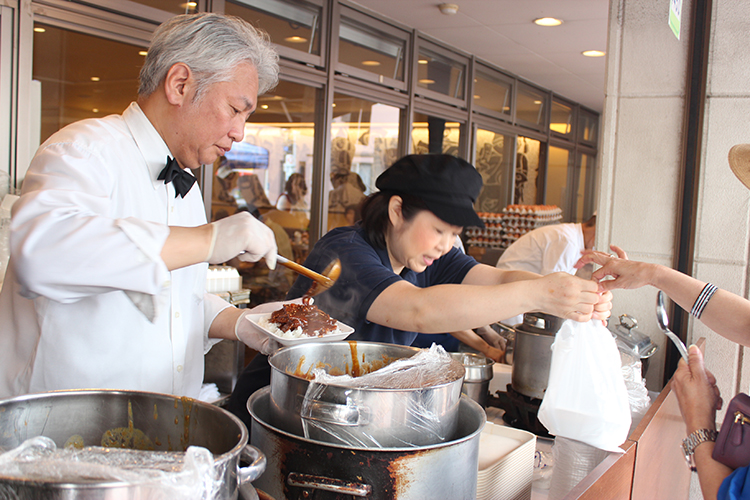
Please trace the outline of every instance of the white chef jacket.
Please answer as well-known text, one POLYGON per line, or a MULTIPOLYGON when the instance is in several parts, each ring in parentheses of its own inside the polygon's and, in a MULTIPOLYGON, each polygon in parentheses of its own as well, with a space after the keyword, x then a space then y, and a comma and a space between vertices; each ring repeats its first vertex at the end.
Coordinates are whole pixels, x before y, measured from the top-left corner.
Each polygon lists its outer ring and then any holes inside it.
MULTIPOLYGON (((566 223, 543 226, 528 232, 520 237, 505 250, 496 264, 496 268, 511 270, 523 270, 545 275, 557 272, 565 272, 575 275, 577 271, 573 266, 582 256, 582 252, 585 248, 583 233, 581 224, 566 223)), ((512 325, 522 322, 522 315, 503 321, 512 325)))
POLYGON ((207 223, 200 190, 195 184, 185 198, 175 197, 174 186, 157 179, 171 151, 135 102, 123 114, 76 122, 55 133, 37 150, 24 181, 22 195, 13 208, 10 242, 11 257, 0 298, 0 398, 41 391, 81 388, 110 388, 147 391, 197 397, 203 381, 204 354, 212 344, 207 335, 211 322, 229 303, 205 292, 207 264, 203 263, 169 272, 159 255, 169 232, 168 226, 196 226, 207 223))

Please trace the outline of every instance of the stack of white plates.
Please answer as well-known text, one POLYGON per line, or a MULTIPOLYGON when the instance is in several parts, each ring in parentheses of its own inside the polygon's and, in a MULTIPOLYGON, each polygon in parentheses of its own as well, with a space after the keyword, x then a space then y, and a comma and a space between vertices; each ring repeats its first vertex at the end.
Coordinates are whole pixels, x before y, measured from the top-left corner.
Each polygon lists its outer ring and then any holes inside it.
POLYGON ((534 456, 536 448, 536 436, 529 432, 500 425, 494 424, 488 421, 480 435, 479 450, 479 466, 477 488, 477 500, 529 500, 531 496, 534 462, 534 456))

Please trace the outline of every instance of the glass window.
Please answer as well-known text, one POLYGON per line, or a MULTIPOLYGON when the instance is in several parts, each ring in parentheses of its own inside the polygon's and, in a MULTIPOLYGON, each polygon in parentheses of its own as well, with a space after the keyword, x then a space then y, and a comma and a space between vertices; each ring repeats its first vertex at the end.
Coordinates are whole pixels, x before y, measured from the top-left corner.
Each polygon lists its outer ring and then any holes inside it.
POLYGON ((354 224, 359 218, 359 206, 365 197, 374 191, 376 178, 397 159, 400 115, 400 108, 384 104, 336 93, 334 97, 334 113, 331 132, 331 163, 328 199, 328 229, 354 224))
POLYGON ((487 72, 478 69, 475 73, 473 100, 474 105, 506 116, 510 116, 511 108, 511 99, 512 83, 498 78, 487 72))
POLYGON ((594 201, 595 179, 594 156, 589 154, 583 153, 579 155, 577 191, 576 195, 574 215, 576 221, 585 221, 593 212, 594 201))
MULTIPOLYGON (((382 83, 388 80, 404 81, 404 58, 406 50, 406 40, 369 26, 362 22, 342 15, 339 31, 339 62, 358 71, 354 76, 361 76, 368 73, 374 75, 377 82, 382 83)), ((347 68, 344 72, 351 73, 347 68)))
POLYGON ((581 110, 579 118, 579 129, 578 140, 583 142, 592 143, 596 143, 598 139, 597 132, 598 120, 596 116, 585 111, 581 110))
MULTIPOLYGON (((214 164, 212 203, 212 219, 217 220, 240 211, 249 211, 266 223, 275 233, 279 254, 291 260, 303 262, 309 250, 309 226, 314 139, 314 123, 317 88, 281 80, 272 93, 260 96, 257 110, 245 126, 245 136, 242 141, 234 144, 231 150, 214 164)), ((283 299, 297 275, 281 265, 271 272, 262 264, 233 261, 230 263, 239 269, 245 287, 251 289, 251 300, 253 304, 283 299)))
POLYGON ((464 90, 465 86, 466 64, 420 46, 418 61, 418 71, 417 86, 432 91, 460 100, 465 99, 464 90))
POLYGON ((198 3, 195 1, 190 1, 186 0, 182 1, 166 0, 130 0, 139 4, 155 8, 174 14, 191 14, 197 12, 198 3))
POLYGON ((545 204, 559 206, 563 212, 563 219, 569 222, 572 218, 571 196, 570 189, 576 189, 578 187, 569 182, 572 173, 570 169, 571 151, 567 149, 551 146, 549 149, 549 155, 546 180, 546 191, 545 204))
POLYGON ((572 106, 557 100, 552 100, 550 127, 551 131, 555 132, 562 135, 570 136, 572 131, 572 127, 573 111, 572 106))
POLYGON ((412 154, 443 153, 458 156, 459 152, 459 144, 461 132, 461 123, 449 121, 440 117, 431 116, 426 114, 415 112, 412 134, 412 142, 410 150, 412 154))
POLYGON ((475 166, 482 176, 483 180, 483 187, 474 206, 477 212, 500 213, 509 203, 510 185, 509 179, 512 173, 513 147, 513 137, 488 130, 478 129, 476 135, 475 166))
POLYGON ((539 177, 539 173, 541 153, 541 142, 527 137, 519 136, 518 140, 516 158, 515 180, 514 191, 514 204, 521 204, 530 205, 537 204, 538 199, 539 185, 542 179, 539 177))
POLYGON ((320 55, 320 24, 322 11, 321 7, 307 2, 290 0, 254 0, 246 2, 239 0, 225 0, 225 13, 239 17, 268 32, 272 40, 275 44, 295 50, 315 55, 320 55))
POLYGON ((137 96, 139 71, 145 57, 145 48, 35 22, 34 29, 32 79, 41 82, 41 142, 45 140, 56 131, 71 123, 85 118, 100 117, 115 113, 122 113, 137 96))
POLYGON ((516 102, 516 119, 540 127, 545 119, 545 96, 539 91, 527 86, 519 85, 516 102))

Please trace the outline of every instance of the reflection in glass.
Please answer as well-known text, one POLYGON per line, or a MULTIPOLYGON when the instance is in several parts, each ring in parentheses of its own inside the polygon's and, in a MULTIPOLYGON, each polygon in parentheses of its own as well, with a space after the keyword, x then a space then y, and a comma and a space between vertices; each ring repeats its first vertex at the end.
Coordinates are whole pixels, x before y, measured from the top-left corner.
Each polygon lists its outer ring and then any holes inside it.
POLYGON ((168 12, 175 14, 191 14, 197 12, 198 2, 196 1, 180 0, 177 1, 173 0, 131 0, 136 3, 159 9, 168 12))
POLYGON ((572 107, 557 101, 553 100, 551 108, 551 116, 550 129, 555 132, 567 135, 571 133, 572 129, 572 107))
POLYGON ((342 17, 339 34, 339 62, 386 78, 400 81, 404 81, 404 57, 406 41, 389 35, 346 17, 342 17))
POLYGON ((473 98, 474 104, 505 115, 510 115, 510 109, 511 83, 503 81, 494 77, 487 73, 477 70, 475 76, 473 98))
POLYGON ((59 129, 73 122, 87 118, 100 117, 115 113, 122 113, 137 97, 139 72, 145 56, 140 54, 145 48, 84 34, 35 22, 32 79, 41 82, 41 138, 42 142, 59 129))
POLYGON ((546 180, 546 191, 545 204, 559 206, 563 212, 563 218, 566 222, 571 220, 571 214, 569 185, 568 181, 570 173, 569 169, 570 165, 570 151, 567 149, 550 146, 546 180))
POLYGON ((417 86, 446 95, 460 100, 464 100, 464 82, 466 71, 466 65, 423 48, 420 48, 419 52, 418 67, 418 75, 417 86))
POLYGON ((583 221, 585 216, 586 202, 589 200, 593 201, 594 163, 594 156, 587 154, 581 154, 579 157, 578 174, 578 184, 575 203, 575 221, 583 221))
POLYGON ((487 130, 477 129, 475 166, 482 176, 483 186, 475 204, 476 211, 498 213, 502 211, 508 203, 507 197, 509 192, 508 179, 511 170, 513 149, 513 137, 487 130))
POLYGON ((578 140, 593 143, 597 142, 597 129, 598 121, 595 116, 582 111, 579 118, 579 135, 578 140))
POLYGON ((516 101, 516 119, 538 125, 542 125, 544 118, 544 96, 540 93, 525 87, 519 86, 516 101))
MULTIPOLYGON (((212 203, 212 220, 217 220, 240 211, 247 211, 257 216, 274 231, 279 254, 291 260, 303 262, 309 250, 310 187, 312 178, 312 163, 314 148, 314 120, 317 89, 286 81, 281 81, 271 93, 259 97, 258 108, 245 127, 245 138, 234 145, 229 153, 214 164, 212 203)), ((280 265, 272 272, 262 263, 247 263, 236 260, 230 263, 240 270, 245 288, 251 288, 251 303, 255 304, 276 300, 282 300, 296 277, 295 273, 280 265)))
POLYGON ((412 142, 410 151, 414 154, 440 153, 458 156, 459 150, 458 150, 461 131, 461 124, 456 122, 450 122, 442 118, 415 112, 412 134, 412 142))
POLYGON ((331 133, 331 170, 329 188, 328 229, 354 224, 359 218, 359 205, 364 198, 375 190, 375 179, 397 159, 400 109, 396 107, 336 93, 334 97, 334 114, 331 133))
POLYGON ((515 181, 514 194, 514 204, 527 204, 525 205, 537 204, 540 178, 539 176, 540 154, 541 142, 527 137, 519 136, 516 157, 515 181))
POLYGON ((322 11, 321 7, 303 1, 285 0, 254 0, 246 2, 242 0, 225 0, 225 13, 245 19, 255 26, 268 32, 273 43, 293 49, 315 55, 320 55, 320 21, 322 11))

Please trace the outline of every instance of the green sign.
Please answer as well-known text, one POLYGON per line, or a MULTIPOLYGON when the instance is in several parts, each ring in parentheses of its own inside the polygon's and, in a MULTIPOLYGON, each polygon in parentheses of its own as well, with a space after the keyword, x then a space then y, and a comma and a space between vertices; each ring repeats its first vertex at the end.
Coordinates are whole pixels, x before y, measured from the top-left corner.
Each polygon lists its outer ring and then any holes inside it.
POLYGON ((680 26, 681 20, 682 0, 670 0, 670 4, 668 24, 674 34, 679 41, 680 38, 680 26))

